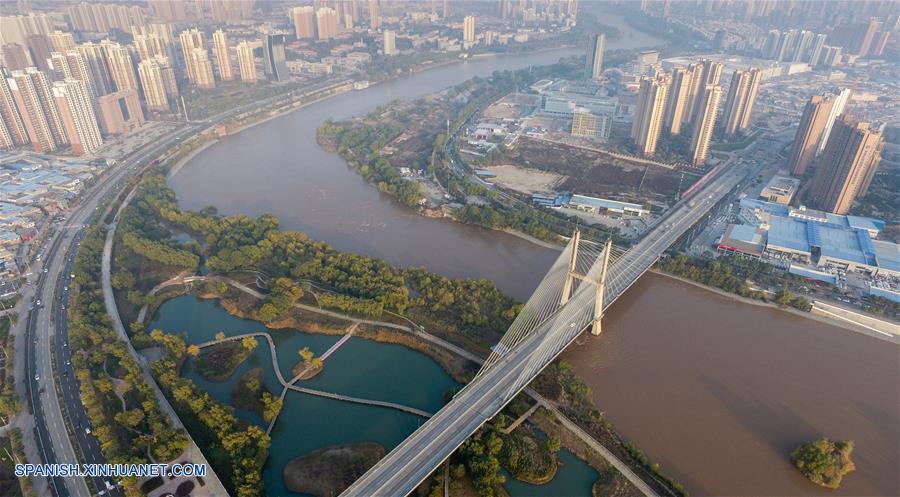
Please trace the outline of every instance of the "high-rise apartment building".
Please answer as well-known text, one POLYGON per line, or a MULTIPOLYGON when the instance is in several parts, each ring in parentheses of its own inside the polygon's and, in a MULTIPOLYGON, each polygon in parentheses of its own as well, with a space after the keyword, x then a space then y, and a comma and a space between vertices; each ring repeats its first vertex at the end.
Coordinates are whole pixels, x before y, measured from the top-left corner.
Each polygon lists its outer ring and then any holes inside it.
POLYGON ((187 13, 184 0, 147 0, 148 5, 155 16, 166 22, 182 21, 187 20, 187 13))
POLYGON ((75 48, 76 44, 72 33, 59 31, 57 30, 47 35, 49 41, 53 52, 58 52, 63 53, 75 48))
POLYGON ((224 81, 229 81, 233 79, 233 74, 227 35, 223 30, 219 29, 213 33, 213 49, 215 58, 216 66, 220 79, 224 81))
POLYGON ((646 156, 652 156, 655 152, 663 121, 669 84, 668 78, 660 76, 655 78, 647 77, 642 78, 631 134, 631 138, 640 153, 646 156))
POLYGON ((255 83, 257 80, 256 60, 253 54, 253 47, 246 41, 242 41, 236 46, 236 50, 241 80, 244 82, 255 83))
POLYGON ((99 44, 89 42, 77 45, 77 50, 81 54, 83 59, 90 74, 96 96, 104 95, 115 91, 115 86, 106 63, 106 57, 104 53, 103 47, 99 44))
POLYGON ((196 86, 201 88, 210 89, 215 87, 215 80, 213 71, 212 62, 209 58, 209 52, 203 48, 194 48, 188 55, 189 59, 185 62, 193 67, 194 77, 192 83, 196 86))
POLYGON ((296 38, 301 39, 313 38, 316 36, 315 29, 315 19, 316 15, 315 10, 312 6, 307 5, 291 9, 291 15, 294 26, 296 38))
POLYGON ((697 97, 697 104, 694 117, 696 119, 706 100, 705 92, 719 86, 723 69, 723 64, 718 62, 707 59, 703 59, 700 63, 702 67, 702 73, 701 80, 697 97))
POLYGON ((833 99, 834 103, 830 110, 823 132, 816 151, 816 157, 823 153, 834 124, 838 117, 844 113, 852 93, 850 89, 838 90, 833 96, 829 97, 833 99))
POLYGON ((131 56, 126 46, 107 40, 103 40, 100 44, 103 50, 110 76, 114 84, 117 91, 129 90, 138 91, 138 83, 131 56))
POLYGON ((591 79, 596 80, 600 78, 602 71, 605 47, 605 33, 594 33, 589 41, 586 58, 584 75, 585 79, 591 79))
POLYGON ((704 82, 703 75, 703 64, 697 63, 688 65, 688 73, 690 73, 690 82, 686 104, 683 114, 682 125, 688 125, 692 123, 696 110, 700 102, 700 97, 703 91, 704 82))
POLYGON ((84 81, 75 79, 67 79, 55 82, 52 87, 52 93, 64 128, 73 153, 79 155, 96 151, 103 144, 97 118, 94 111, 93 98, 84 81))
POLYGON ((173 50, 175 43, 175 38, 170 24, 160 23, 151 23, 132 27, 133 36, 155 36, 161 39, 165 45, 170 58, 174 55, 173 50))
POLYGON ((733 73, 724 111, 724 126, 726 135, 731 135, 749 128, 750 118, 762 77, 761 72, 758 68, 751 68, 747 70, 737 70, 733 73))
POLYGON ((853 33, 849 46, 849 51, 861 57, 865 56, 868 54, 876 33, 883 23, 877 18, 871 18, 866 22, 859 25, 853 33))
POLYGON ((380 16, 378 10, 378 0, 369 0, 368 5, 370 25, 370 29, 378 29, 381 25, 381 21, 380 16))
POLYGON ((84 81, 92 98, 97 96, 97 91, 93 82, 92 74, 81 52, 73 49, 63 53, 55 52, 51 54, 51 62, 52 68, 60 80, 69 79, 75 79, 84 81))
POLYGON ((711 86, 706 88, 703 94, 703 99, 698 106, 697 119, 695 120, 690 150, 692 158, 692 165, 700 165, 704 164, 706 160, 716 121, 719 103, 721 99, 722 93, 721 87, 717 86, 711 86))
POLYGON ((36 152, 43 153, 51 152, 67 143, 67 138, 58 112, 53 100, 48 78, 42 72, 33 67, 29 67, 24 71, 13 71, 7 81, 13 98, 32 147, 36 152))
POLYGON ((468 15, 464 17, 463 28, 463 39, 464 43, 471 44, 475 42, 475 17, 472 15, 468 15))
POLYGON ((384 30, 384 34, 383 51, 385 55, 391 56, 399 54, 396 48, 396 33, 392 30, 384 30))
POLYGON ((29 143, 29 136, 17 106, 10 87, 10 82, 5 74, 0 69, 0 133, 2 133, 0 148, 8 149, 17 146, 29 143))
POLYGON ((138 56, 139 60, 143 61, 158 56, 168 56, 169 54, 166 40, 156 33, 134 35, 134 46, 138 56))
POLYGON ((249 19, 252 15, 253 0, 206 0, 201 4, 204 17, 217 22, 239 22, 242 20, 249 19))
POLYGON ((26 45, 29 51, 33 65, 42 71, 49 71, 49 60, 52 49, 49 39, 46 34, 31 34, 26 37, 26 45))
POLYGON ((836 46, 828 46, 826 45, 820 60, 819 67, 833 67, 841 64, 842 58, 842 47, 836 46))
POLYGON ((100 33, 105 33, 114 28, 129 33, 131 26, 142 25, 146 22, 143 11, 139 5, 130 5, 80 2, 80 4, 71 6, 66 10, 72 30, 78 31, 100 33))
POLYGON ((813 203, 823 210, 837 214, 847 214, 856 198, 865 195, 879 163, 883 141, 881 130, 872 129, 869 123, 858 121, 848 114, 844 114, 836 121, 827 145, 823 153, 814 178, 810 196, 813 203))
POLYGON ((806 105, 793 143, 788 164, 791 170, 791 174, 795 176, 801 176, 807 171, 815 156, 830 113, 834 105, 835 101, 822 96, 813 96, 806 105))
POLYGON ((199 59, 194 50, 201 50, 206 51, 205 34, 194 27, 193 29, 182 31, 179 36, 185 64, 185 71, 188 81, 197 86, 199 75, 204 69, 198 68, 196 64, 199 59))
POLYGON ((264 39, 264 65, 266 76, 271 80, 279 81, 286 80, 290 77, 286 62, 284 44, 284 35, 280 34, 267 34, 264 39))
POLYGON ((144 95, 148 110, 160 111, 165 112, 169 110, 169 97, 174 97, 177 93, 177 88, 174 77, 174 72, 168 58, 163 56, 160 56, 141 61, 138 65, 138 72, 140 77, 144 95), (172 87, 175 86, 176 93, 172 95, 172 87))
POLYGON ((317 40, 327 40, 337 35, 339 27, 339 20, 337 12, 333 9, 328 7, 321 7, 316 12, 316 20, 317 40))
POLYGON ((40 14, 30 13, 27 15, 22 15, 0 16, 0 38, 5 43, 16 43, 22 45, 23 47, 27 46, 26 36, 36 34, 46 34, 53 31, 53 23, 48 14, 40 14))
POLYGON ((810 66, 815 67, 819 64, 823 53, 827 35, 823 34, 818 34, 813 42, 812 46, 810 48, 808 60, 810 66))
POLYGON ((692 83, 692 73, 689 68, 681 67, 676 67, 672 73, 672 82, 667 100, 666 109, 664 120, 664 126, 672 136, 679 135, 685 118, 684 116, 688 105, 692 83))
POLYGON ((2 60, 8 69, 13 70, 22 70, 29 65, 28 56, 26 53, 25 47, 17 43, 6 43, 2 45, 2 60))

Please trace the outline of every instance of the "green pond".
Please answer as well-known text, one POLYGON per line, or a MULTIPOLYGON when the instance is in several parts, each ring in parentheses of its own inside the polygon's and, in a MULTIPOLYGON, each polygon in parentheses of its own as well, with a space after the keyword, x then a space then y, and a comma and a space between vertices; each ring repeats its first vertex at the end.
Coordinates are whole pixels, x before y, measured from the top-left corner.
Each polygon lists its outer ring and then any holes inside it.
MULTIPOLYGON (((417 428, 423 420, 417 416, 390 409, 348 403, 289 391, 273 432, 269 457, 263 474, 269 496, 297 495, 284 488, 281 469, 293 458, 323 446, 372 440, 390 450, 417 428)), ((438 364, 425 355, 405 347, 352 337, 330 356, 323 371, 311 380, 300 382, 301 386, 368 399, 395 402, 430 412, 439 410, 448 390, 459 386, 438 364)), ((189 343, 199 343, 214 339, 214 335, 220 331, 229 336, 267 330, 260 322, 231 316, 216 301, 200 299, 193 295, 183 295, 165 302, 154 317, 148 329, 161 329, 170 333, 185 333, 189 343)), ((591 495, 591 486, 597 477, 596 471, 567 451, 561 450, 560 455, 561 466, 554 480, 542 487, 511 480, 504 485, 513 497, 587 497, 591 495)), ((269 349, 262 339, 254 352, 225 382, 209 382, 194 372, 190 362, 181 372, 219 401, 230 405, 231 386, 247 370, 258 367, 265 371, 265 383, 272 392, 279 393, 280 387, 273 369, 269 349)), ((298 359, 297 351, 306 346, 319 356, 341 338, 336 336, 307 333, 296 330, 270 330, 278 352, 278 366, 285 377, 290 377, 290 371, 298 359)), ((263 420, 253 412, 235 409, 236 417, 264 427, 263 420)))

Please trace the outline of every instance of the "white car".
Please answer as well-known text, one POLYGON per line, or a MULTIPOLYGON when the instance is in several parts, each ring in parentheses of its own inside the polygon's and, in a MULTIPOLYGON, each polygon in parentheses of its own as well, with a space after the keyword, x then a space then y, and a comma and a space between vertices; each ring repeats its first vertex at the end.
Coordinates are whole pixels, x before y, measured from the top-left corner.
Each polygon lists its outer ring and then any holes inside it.
POLYGON ((91 434, 91 431, 89 427, 85 427, 85 433, 89 435, 91 434))

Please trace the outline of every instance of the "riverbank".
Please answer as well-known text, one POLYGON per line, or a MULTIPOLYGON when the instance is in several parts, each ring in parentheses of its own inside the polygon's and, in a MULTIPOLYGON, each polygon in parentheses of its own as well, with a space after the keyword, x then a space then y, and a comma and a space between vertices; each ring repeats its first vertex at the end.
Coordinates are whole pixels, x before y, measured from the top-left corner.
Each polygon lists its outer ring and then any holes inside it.
POLYGON ((801 311, 797 309, 759 300, 741 296, 718 288, 707 285, 679 276, 656 269, 651 269, 650 272, 688 284, 733 300, 742 303, 765 308, 774 309, 790 314, 837 327, 882 340, 895 343, 900 343, 898 337, 885 336, 882 332, 874 332, 866 327, 856 324, 845 319, 830 318, 824 315, 801 311))

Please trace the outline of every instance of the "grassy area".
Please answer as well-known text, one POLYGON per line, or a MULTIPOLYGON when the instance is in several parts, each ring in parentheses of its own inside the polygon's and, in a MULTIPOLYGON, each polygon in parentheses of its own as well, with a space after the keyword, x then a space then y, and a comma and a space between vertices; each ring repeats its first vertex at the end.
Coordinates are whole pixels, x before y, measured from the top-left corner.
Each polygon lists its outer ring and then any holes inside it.
POLYGON ((291 460, 284 468, 283 475, 286 487, 293 492, 312 495, 316 497, 329 497, 339 494, 386 454, 384 448, 377 443, 365 442, 363 443, 331 446, 316 450, 291 460))

